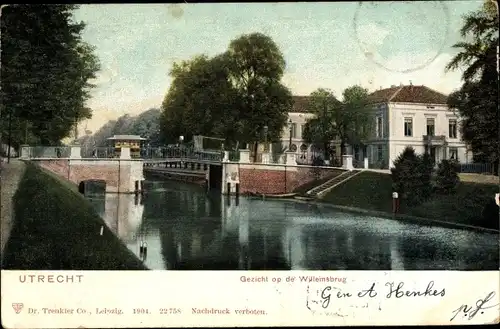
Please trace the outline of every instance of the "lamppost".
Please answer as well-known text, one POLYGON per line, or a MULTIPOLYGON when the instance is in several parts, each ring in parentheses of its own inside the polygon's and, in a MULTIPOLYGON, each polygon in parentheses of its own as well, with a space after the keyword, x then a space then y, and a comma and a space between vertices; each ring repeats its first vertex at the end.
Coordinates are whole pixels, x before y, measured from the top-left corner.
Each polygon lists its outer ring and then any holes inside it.
POLYGON ((290 118, 288 122, 289 132, 289 141, 288 150, 291 151, 292 139, 292 121, 290 118))
POLYGON ((179 146, 181 158, 182 158, 182 149, 184 138, 184 136, 182 135, 180 136, 179 137, 179 146))

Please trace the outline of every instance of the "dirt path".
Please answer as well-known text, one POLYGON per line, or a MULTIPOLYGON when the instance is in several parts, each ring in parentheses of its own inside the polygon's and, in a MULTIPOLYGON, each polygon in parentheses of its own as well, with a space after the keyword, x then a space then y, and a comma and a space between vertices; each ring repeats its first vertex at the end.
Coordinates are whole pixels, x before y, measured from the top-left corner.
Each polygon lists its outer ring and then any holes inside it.
POLYGON ((6 163, 6 159, 3 159, 0 181, 0 215, 1 223, 0 227, 1 235, 1 256, 3 259, 4 252, 4 248, 9 237, 14 216, 13 203, 13 197, 17 189, 25 169, 25 164, 21 161, 17 159, 11 159, 10 163, 6 163))

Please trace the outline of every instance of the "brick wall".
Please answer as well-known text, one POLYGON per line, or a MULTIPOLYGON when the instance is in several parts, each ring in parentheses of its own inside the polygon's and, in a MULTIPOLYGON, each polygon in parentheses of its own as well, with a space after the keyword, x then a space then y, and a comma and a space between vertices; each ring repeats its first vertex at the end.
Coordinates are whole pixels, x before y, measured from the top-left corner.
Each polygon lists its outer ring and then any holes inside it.
POLYGON ((268 166, 263 166, 254 165, 246 167, 240 165, 239 173, 240 193, 277 194, 290 193, 298 187, 318 179, 322 179, 338 173, 339 169, 311 167, 277 166, 272 167, 268 166))
POLYGON ((66 159, 60 159, 56 160, 49 160, 37 161, 36 163, 41 167, 52 172, 61 177, 65 179, 68 179, 69 171, 69 161, 66 159))
POLYGON ((118 185, 118 170, 117 166, 109 166, 101 165, 97 166, 79 165, 72 165, 70 172, 70 180, 75 183, 78 184, 83 181, 90 180, 102 180, 106 182, 106 190, 113 190, 117 189, 118 185))
POLYGON ((76 184, 78 184, 83 181, 92 180, 101 180, 106 182, 106 192, 118 192, 118 183, 120 183, 120 191, 130 191, 130 184, 131 166, 123 163, 122 163, 119 171, 117 162, 111 162, 107 164, 103 162, 92 164, 83 162, 81 163, 70 163, 67 159, 63 160, 48 160, 36 161, 41 167, 50 171, 65 179, 68 179, 76 184))

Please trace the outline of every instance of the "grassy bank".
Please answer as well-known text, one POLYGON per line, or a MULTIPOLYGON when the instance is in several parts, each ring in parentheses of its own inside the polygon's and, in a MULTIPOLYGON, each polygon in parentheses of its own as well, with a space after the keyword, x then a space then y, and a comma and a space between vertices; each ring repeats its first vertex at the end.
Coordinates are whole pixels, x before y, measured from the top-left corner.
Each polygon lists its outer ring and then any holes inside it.
POLYGON ((14 197, 15 217, 9 241, 6 246, 2 269, 31 270, 143 270, 147 269, 137 257, 123 245, 119 239, 112 233, 87 200, 74 189, 70 189, 58 178, 51 175, 32 164, 28 164, 18 189, 14 197), (105 228, 101 237, 100 233, 101 227, 105 228))
MULTIPOLYGON (((472 182, 459 182, 456 194, 448 195, 435 194, 427 201, 415 207, 401 205, 400 213, 419 217, 456 223, 491 228, 492 223, 484 223, 481 219, 482 211, 487 202, 493 199, 499 189, 498 185, 472 182)), ((338 205, 392 213, 392 179, 390 174, 371 172, 366 171, 354 177, 326 194, 323 201, 338 205)))

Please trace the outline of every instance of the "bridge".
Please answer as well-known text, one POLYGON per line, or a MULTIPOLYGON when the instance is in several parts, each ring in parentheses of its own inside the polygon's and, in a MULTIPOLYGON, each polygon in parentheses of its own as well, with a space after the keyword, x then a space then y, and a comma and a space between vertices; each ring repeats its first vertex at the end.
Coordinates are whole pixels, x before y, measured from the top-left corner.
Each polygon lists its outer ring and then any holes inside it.
POLYGON ((226 151, 197 151, 186 148, 142 148, 138 157, 132 157, 129 148, 123 146, 118 157, 113 148, 105 148, 86 150, 79 145, 68 147, 21 147, 21 159, 32 161, 62 177, 77 184, 83 192, 85 181, 100 180, 106 182, 106 192, 119 193, 138 193, 142 191, 145 172, 169 178, 186 177, 192 181, 208 183, 209 188, 220 189, 222 194, 290 194, 298 187, 315 180, 328 178, 337 170, 353 170, 352 155, 344 155, 344 167, 309 166, 297 164, 295 152, 286 152, 276 157, 268 152, 262 153, 259 162, 250 161, 250 149, 240 149, 237 155, 226 151))
POLYGON ((143 148, 139 158, 131 156, 129 148, 122 148, 119 157, 115 152, 115 148, 94 148, 89 150, 78 145, 58 147, 38 147, 22 146, 20 159, 33 162, 63 178, 73 182, 79 186, 80 190, 84 190, 85 182, 92 181, 102 181, 106 183, 106 192, 117 193, 138 193, 142 191, 142 183, 144 179, 144 172, 171 178, 182 177, 186 180, 193 181, 211 182, 215 187, 219 187, 220 183, 214 184, 221 180, 222 168, 222 151, 196 151, 186 148, 143 148))

